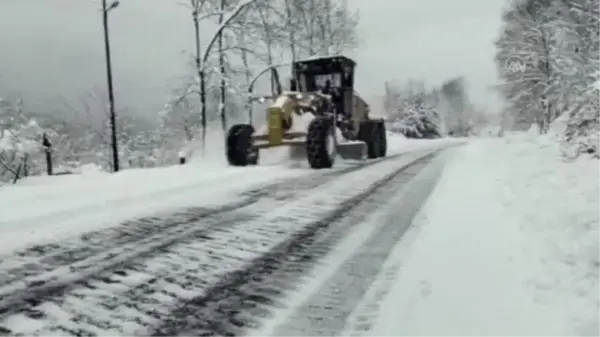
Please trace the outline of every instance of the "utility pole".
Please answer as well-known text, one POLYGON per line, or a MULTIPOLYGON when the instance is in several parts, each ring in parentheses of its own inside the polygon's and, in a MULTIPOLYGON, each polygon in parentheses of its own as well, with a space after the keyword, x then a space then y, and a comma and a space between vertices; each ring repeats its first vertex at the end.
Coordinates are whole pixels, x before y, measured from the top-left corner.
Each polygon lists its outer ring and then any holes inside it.
MULTIPOLYGON (((224 134, 227 130, 226 115, 226 109, 225 105, 226 99, 226 92, 225 69, 225 63, 223 45, 223 30, 220 30, 218 39, 219 59, 220 77, 221 75, 220 84, 220 95, 219 112, 221 120, 222 128, 224 134)), ((225 4, 225 0, 220 0, 220 9, 221 13, 219 17, 219 26, 223 23, 224 18, 225 4)))
POLYGON ((102 0, 103 17, 104 39, 106 59, 107 84, 108 90, 109 106, 111 137, 112 156, 113 172, 119 172, 119 157, 117 135, 116 118, 114 98, 114 94, 112 73, 111 56, 109 39, 108 16, 108 12, 119 5, 119 1, 116 0, 110 4, 110 6, 107 5, 107 0, 102 0))

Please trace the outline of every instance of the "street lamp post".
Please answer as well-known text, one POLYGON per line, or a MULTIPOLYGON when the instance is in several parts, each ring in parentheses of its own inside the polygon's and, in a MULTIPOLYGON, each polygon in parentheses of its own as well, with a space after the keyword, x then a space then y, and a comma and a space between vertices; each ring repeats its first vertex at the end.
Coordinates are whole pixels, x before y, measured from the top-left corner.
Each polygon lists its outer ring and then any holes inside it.
POLYGON ((116 124, 116 119, 112 73, 111 56, 109 39, 108 16, 109 11, 117 7, 119 4, 118 0, 113 1, 110 5, 107 5, 107 0, 102 0, 103 21, 104 35, 104 39, 106 59, 107 84, 108 88, 109 107, 111 134, 111 142, 113 162, 113 172, 119 172, 119 157, 116 124))

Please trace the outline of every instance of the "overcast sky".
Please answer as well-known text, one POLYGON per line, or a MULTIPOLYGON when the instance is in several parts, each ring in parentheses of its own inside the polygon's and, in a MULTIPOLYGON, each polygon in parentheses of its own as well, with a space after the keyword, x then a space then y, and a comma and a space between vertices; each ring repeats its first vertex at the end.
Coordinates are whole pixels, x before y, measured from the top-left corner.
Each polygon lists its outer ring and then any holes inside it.
MULTIPOLYGON (((494 106, 496 99, 487 88, 496 81, 492 43, 498 31, 503 0, 348 0, 351 7, 359 8, 361 19, 359 29, 362 45, 352 56, 358 61, 357 89, 366 99, 382 94, 384 80, 422 78, 430 84, 438 84, 451 76, 466 75, 472 97, 479 104, 494 106)), ((105 91, 104 61, 99 0, 0 0, 0 89, 23 94, 29 103, 42 111, 46 105, 56 105, 60 96, 73 100, 79 95, 96 87, 105 91)), ((169 90, 185 72, 186 52, 193 49, 193 33, 189 11, 180 4, 182 0, 121 0, 121 6, 110 15, 117 104, 133 107, 141 114, 153 116, 168 96, 169 90)), ((210 25, 203 28, 205 41, 214 29, 210 25)))
POLYGON ((357 83, 359 91, 371 95, 383 90, 383 82, 390 77, 401 81, 407 78, 421 78, 431 85, 438 84, 453 76, 465 75, 468 82, 471 96, 474 101, 491 109, 497 104, 497 99, 488 88, 498 80, 493 59, 495 51, 493 43, 499 31, 501 14, 506 0, 348 0, 353 5, 361 10, 360 33, 363 45, 356 54, 358 65, 357 83))

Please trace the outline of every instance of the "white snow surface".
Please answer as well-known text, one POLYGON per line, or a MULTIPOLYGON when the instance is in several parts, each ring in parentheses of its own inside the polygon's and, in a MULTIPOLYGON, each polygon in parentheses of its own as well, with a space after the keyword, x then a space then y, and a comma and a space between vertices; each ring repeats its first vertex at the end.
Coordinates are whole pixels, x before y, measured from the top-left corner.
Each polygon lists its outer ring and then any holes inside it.
MULTIPOLYGON (((82 168, 79 174, 47 177, 32 177, 20 181, 15 185, 4 185, 0 187, 0 204, 2 208, 0 219, 0 255, 35 244, 49 243, 95 230, 116 226, 123 221, 139 217, 156 215, 191 206, 211 207, 228 203, 240 193, 252 187, 287 178, 319 173, 305 167, 295 168, 290 166, 286 157, 287 151, 273 151, 261 151, 261 166, 243 168, 229 167, 221 157, 195 158, 189 164, 162 168, 125 170, 115 174, 109 174, 98 170, 82 168)), ((392 134, 389 138, 389 155, 437 147, 462 140, 448 139, 433 141, 408 140, 392 134)), ((340 160, 336 167, 343 167, 344 163, 340 160)))
POLYGON ((542 138, 526 133, 501 139, 479 139, 454 150, 436 188, 406 234, 389 257, 386 266, 370 290, 387 294, 385 300, 377 304, 376 320, 368 335, 454 335, 458 336, 509 335, 599 335, 598 273, 599 263, 599 194, 598 161, 584 157, 574 162, 564 162, 560 157, 557 143, 552 135, 542 138), (390 283, 390 270, 396 274, 390 283))

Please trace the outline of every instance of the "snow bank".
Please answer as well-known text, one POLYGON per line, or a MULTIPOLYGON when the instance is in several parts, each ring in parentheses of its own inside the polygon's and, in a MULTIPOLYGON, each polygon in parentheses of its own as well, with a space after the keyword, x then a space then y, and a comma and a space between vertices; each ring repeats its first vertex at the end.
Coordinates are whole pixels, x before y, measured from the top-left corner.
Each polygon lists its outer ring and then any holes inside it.
POLYGON ((598 335, 599 203, 598 161, 584 158, 572 163, 562 162, 555 140, 525 134, 504 139, 481 139, 455 150, 437 187, 411 229, 415 240, 402 240, 390 259, 396 259, 402 265, 385 301, 381 303, 380 314, 372 334, 381 335, 598 335))

